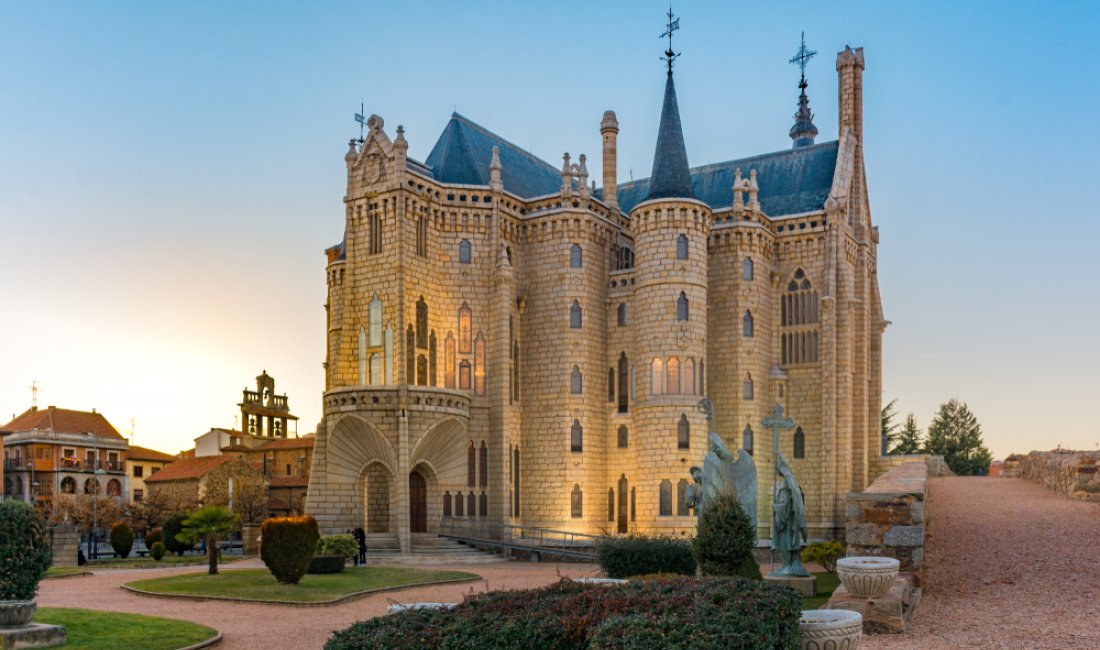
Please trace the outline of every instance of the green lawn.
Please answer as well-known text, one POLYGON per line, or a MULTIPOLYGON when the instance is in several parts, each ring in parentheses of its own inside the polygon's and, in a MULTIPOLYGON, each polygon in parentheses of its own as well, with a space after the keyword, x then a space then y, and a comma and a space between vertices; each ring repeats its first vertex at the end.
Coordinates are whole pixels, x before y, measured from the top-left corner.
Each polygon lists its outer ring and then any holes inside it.
POLYGON ((66 577, 78 575, 90 575, 91 572, 87 569, 83 567, 50 567, 47 572, 45 578, 51 578, 66 577))
POLYGON ((818 609, 827 602, 832 593, 840 584, 838 575, 834 573, 821 572, 813 574, 817 577, 816 586, 816 595, 811 598, 803 598, 803 609, 818 609))
POLYGON ((66 626, 68 643, 64 646, 65 650, 115 650, 123 647, 129 650, 176 650, 212 638, 217 634, 217 630, 187 621, 131 614, 78 609, 39 607, 34 618, 34 622, 66 626))
POLYGON ((296 585, 280 585, 267 569, 248 569, 228 571, 213 575, 202 572, 125 583, 126 587, 159 593, 200 597, 215 597, 276 602, 324 602, 361 592, 430 583, 476 579, 477 575, 471 573, 394 567, 347 568, 343 573, 307 575, 296 585))

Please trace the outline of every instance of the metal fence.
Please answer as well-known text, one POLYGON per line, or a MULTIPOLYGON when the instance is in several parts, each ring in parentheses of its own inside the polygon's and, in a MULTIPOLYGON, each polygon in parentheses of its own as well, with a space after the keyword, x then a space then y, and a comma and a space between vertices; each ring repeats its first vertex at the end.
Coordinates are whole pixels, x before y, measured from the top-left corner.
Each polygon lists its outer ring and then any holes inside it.
POLYGON ((553 556, 585 561, 595 561, 597 544, 608 537, 562 530, 502 524, 478 520, 468 520, 447 517, 440 520, 439 531, 440 536, 462 542, 469 545, 502 550, 507 554, 516 551, 529 553, 534 561, 544 556, 553 556))

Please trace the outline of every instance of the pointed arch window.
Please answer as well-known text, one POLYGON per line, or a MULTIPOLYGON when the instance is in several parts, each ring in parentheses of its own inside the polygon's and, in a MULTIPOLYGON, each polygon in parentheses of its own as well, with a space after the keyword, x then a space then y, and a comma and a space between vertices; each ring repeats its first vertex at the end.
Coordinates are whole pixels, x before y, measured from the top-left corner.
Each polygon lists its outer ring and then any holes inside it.
POLYGON ((444 342, 444 386, 453 390, 456 386, 455 370, 456 356, 455 340, 452 332, 448 331, 447 335, 444 342))
POLYGON ((429 340, 428 347, 429 351, 428 360, 428 385, 433 386, 437 386, 437 341, 435 332, 433 329, 429 335, 429 340))
POLYGON ((685 234, 678 234, 676 241, 676 260, 684 260, 688 259, 688 240, 685 234))
POLYGON ((622 327, 627 325, 628 321, 628 309, 626 303, 619 303, 617 309, 617 326, 622 327))
POLYGON ((411 385, 415 384, 416 370, 416 361, 415 332, 413 326, 410 324, 407 329, 406 334, 406 374, 405 383, 411 385))
POLYGON ((659 516, 672 516, 673 512, 672 499, 672 485, 670 480, 666 479, 660 482, 659 489, 659 516))
POLYGON ((581 518, 583 515, 583 493, 579 485, 575 483, 570 496, 570 510, 572 518, 581 518))
POLYGON ((462 492, 458 492, 454 498, 454 517, 463 517, 465 508, 465 500, 462 492))
POLYGON ((428 386, 428 361, 426 355, 421 354, 417 356, 416 365, 416 385, 421 386, 428 386))
POLYGON ((472 352, 472 334, 471 330, 472 316, 472 310, 466 302, 463 302, 458 313, 458 352, 461 354, 468 354, 472 352))
POLYGON ((464 359, 459 364, 459 389, 464 390, 471 390, 471 381, 472 377, 471 372, 471 365, 469 361, 464 359))
POLYGON ((666 393, 671 394, 678 394, 681 392, 680 369, 680 360, 676 357, 671 357, 667 363, 666 393))
POLYGON ((397 383, 396 376, 396 356, 394 352, 394 330, 392 324, 387 324, 384 333, 384 355, 383 364, 386 377, 383 381, 383 383, 393 384, 397 383))
POLYGON ((636 487, 630 487, 630 519, 632 522, 636 521, 636 487))
POLYGON ((819 297, 812 283, 800 267, 792 277, 781 300, 781 365, 815 363, 819 361, 820 313, 819 297))
POLYGON ((479 496, 479 517, 484 517, 488 516, 488 498, 486 492, 482 491, 479 496))
POLYGON ((754 321, 750 310, 746 310, 743 316, 743 337, 754 337, 754 321))
POLYGON ((442 500, 442 508, 444 517, 452 517, 452 496, 449 491, 445 491, 442 500))
POLYGON ((617 440, 618 448, 628 448, 629 444, 629 433, 627 425, 619 425, 617 432, 617 440))
POLYGON ((358 346, 358 383, 361 385, 367 385, 369 381, 369 376, 367 344, 367 335, 364 327, 359 327, 358 346))
POLYGON ((683 382, 683 394, 695 395, 696 391, 696 370, 694 360, 689 358, 685 361, 682 374, 683 382))
POLYGON ((476 517, 477 513, 477 499, 474 491, 472 489, 467 497, 467 508, 469 517, 476 517))
POLYGON ((370 355, 369 361, 370 385, 380 385, 384 384, 384 365, 382 355, 376 352, 370 355))
POLYGON ((426 216, 420 215, 418 218, 418 222, 416 242, 416 251, 418 256, 425 257, 427 256, 428 221, 426 216))
POLYGON ((371 255, 382 253, 382 228, 381 217, 377 213, 373 213, 368 216, 369 222, 369 235, 370 233, 369 250, 371 255))
POLYGON ((754 400, 754 383, 750 373, 746 375, 743 381, 742 390, 742 400, 754 400))
POLYGON ((608 403, 614 403, 616 398, 615 387, 615 368, 609 368, 608 371, 607 396, 608 403))
POLYGON ((690 424, 685 414, 681 414, 677 427, 677 448, 682 450, 685 449, 690 449, 690 424))
POLYGON ((615 522, 615 493, 613 488, 608 488, 607 513, 607 522, 615 522))
POLYGON ((428 348, 428 307, 423 296, 420 296, 416 304, 416 344, 418 348, 423 349, 428 348))
POLYGON ((743 262, 742 275, 744 281, 752 281, 754 278, 754 264, 751 257, 746 257, 743 262))
POLYGON ((801 427, 797 427, 794 434, 793 441, 793 454, 794 458, 799 459, 805 458, 805 435, 801 427))
POLYGON ((484 395, 486 391, 486 342, 483 334, 479 332, 474 343, 474 391, 476 395, 484 395))
POLYGON ((629 390, 628 381, 629 365, 625 352, 621 352, 618 364, 618 413, 627 413, 629 406, 629 390))
POLYGON ((742 447, 748 454, 753 455, 754 453, 754 433, 750 425, 747 424, 743 431, 742 440, 742 447))
POLYGON ((570 309, 570 327, 574 329, 578 329, 582 327, 583 321, 583 315, 581 307, 578 300, 574 300, 570 309))
POLYGON ((578 419, 574 419, 571 428, 571 452, 583 452, 583 428, 578 419))
POLYGON ((484 488, 488 487, 488 450, 486 442, 482 440, 479 450, 479 471, 480 487, 484 488))
POLYGON ((677 501, 676 512, 677 516, 687 517, 691 514, 690 510, 686 503, 686 495, 688 484, 687 479, 680 479, 677 484, 676 501, 677 501))
POLYGON ((578 366, 574 365, 571 372, 570 379, 570 394, 579 395, 583 393, 583 376, 578 366))
POLYGON ((651 395, 660 395, 664 393, 665 377, 663 361, 659 358, 654 358, 651 363, 651 384, 650 391, 651 395))
POLYGON ((473 441, 469 439, 467 447, 467 487, 473 487, 476 485, 476 450, 473 441))
POLYGON ((685 292, 681 291, 676 304, 676 321, 685 321, 689 320, 689 302, 685 292))
POLYGON ((513 373, 513 386, 514 400, 519 401, 521 396, 520 389, 521 384, 520 363, 521 362, 520 349, 518 341, 513 344, 513 354, 514 358, 512 371, 513 373))
POLYGON ((579 244, 572 244, 570 251, 570 268, 582 268, 583 264, 583 257, 582 250, 579 244))
POLYGON ((376 293, 368 305, 369 342, 368 347, 379 347, 383 345, 382 332, 383 304, 376 293))
POLYGON ((466 239, 462 239, 459 244, 459 264, 470 264, 472 261, 472 256, 471 243, 466 239))

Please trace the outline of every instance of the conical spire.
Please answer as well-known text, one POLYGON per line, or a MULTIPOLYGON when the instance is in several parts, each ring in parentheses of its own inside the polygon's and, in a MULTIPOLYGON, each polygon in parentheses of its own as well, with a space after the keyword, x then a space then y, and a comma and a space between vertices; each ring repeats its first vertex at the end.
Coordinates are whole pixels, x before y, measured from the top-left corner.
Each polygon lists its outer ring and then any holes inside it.
POLYGON ((647 200, 661 198, 695 198, 687 158, 671 67, 669 67, 649 189, 647 200))
POLYGON ((807 83, 803 77, 800 83, 801 92, 799 100, 799 109, 794 116, 795 123, 790 130, 789 135, 793 141, 793 149, 814 144, 818 131, 812 120, 814 116, 808 105, 808 98, 805 91, 807 83))

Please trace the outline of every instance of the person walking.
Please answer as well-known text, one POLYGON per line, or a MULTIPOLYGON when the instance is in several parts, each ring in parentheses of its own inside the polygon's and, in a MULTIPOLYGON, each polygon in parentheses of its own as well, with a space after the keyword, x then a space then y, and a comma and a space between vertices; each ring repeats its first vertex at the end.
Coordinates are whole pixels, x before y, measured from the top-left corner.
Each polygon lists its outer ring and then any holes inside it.
POLYGON ((362 566, 366 566, 366 555, 367 551, 366 536, 364 529, 361 527, 355 528, 355 537, 358 544, 358 564, 362 566))

